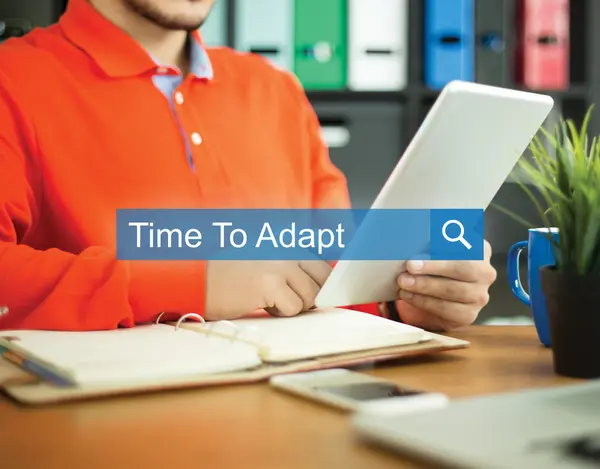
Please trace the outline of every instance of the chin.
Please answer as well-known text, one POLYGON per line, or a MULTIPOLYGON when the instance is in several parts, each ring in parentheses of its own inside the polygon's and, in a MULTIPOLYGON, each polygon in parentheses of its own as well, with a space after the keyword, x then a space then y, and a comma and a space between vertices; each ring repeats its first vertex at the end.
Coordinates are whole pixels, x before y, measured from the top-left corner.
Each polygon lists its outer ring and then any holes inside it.
POLYGON ((126 0, 130 7, 140 15, 160 26, 166 29, 191 31, 199 28, 204 22, 208 16, 214 3, 214 0, 172 0, 168 1, 162 0, 126 0))
POLYGON ((170 17, 172 18, 167 18, 160 21, 155 21, 158 25, 166 29, 173 30, 178 30, 193 31, 199 29, 205 21, 205 18, 175 17, 170 17))

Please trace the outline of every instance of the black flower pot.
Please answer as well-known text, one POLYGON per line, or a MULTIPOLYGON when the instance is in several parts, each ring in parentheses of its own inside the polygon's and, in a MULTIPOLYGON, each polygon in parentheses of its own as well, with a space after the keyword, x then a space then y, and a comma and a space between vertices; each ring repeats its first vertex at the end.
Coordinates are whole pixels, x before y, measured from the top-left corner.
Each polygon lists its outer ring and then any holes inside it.
POLYGON ((540 269, 541 277, 541 287, 546 299, 551 339, 555 373, 571 377, 588 379, 595 378, 600 378, 600 279, 592 277, 586 277, 561 273, 551 266, 545 266, 540 269))

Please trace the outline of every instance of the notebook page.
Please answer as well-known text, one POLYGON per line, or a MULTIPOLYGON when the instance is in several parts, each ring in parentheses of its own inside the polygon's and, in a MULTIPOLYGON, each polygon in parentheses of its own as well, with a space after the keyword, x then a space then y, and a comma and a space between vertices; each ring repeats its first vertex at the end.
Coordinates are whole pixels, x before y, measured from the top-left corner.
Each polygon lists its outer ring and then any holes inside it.
POLYGON ((38 359, 50 364, 64 376, 81 385, 100 385, 178 379, 204 374, 223 373, 251 368, 262 364, 256 347, 222 338, 204 336, 182 329, 176 330, 171 326, 159 324, 105 331, 78 332, 46 331, 0 331, 0 342, 31 359, 38 359), (2 336, 14 338, 9 341, 3 341, 2 336))
POLYGON ((287 318, 266 316, 241 319, 230 321, 232 328, 224 327, 218 322, 203 324, 187 324, 183 326, 197 331, 212 330, 224 335, 230 334, 235 335, 241 339, 259 345, 263 361, 276 363, 336 354, 369 350, 379 348, 412 344, 430 339, 429 334, 421 329, 392 321, 366 313, 338 308, 332 308, 303 313, 297 316, 287 318))

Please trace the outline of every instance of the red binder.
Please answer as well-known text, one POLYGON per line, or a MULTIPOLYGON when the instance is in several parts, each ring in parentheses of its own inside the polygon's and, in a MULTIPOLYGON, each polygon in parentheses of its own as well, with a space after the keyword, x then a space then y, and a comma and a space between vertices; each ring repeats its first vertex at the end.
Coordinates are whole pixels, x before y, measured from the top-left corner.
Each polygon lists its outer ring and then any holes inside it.
POLYGON ((520 44, 517 67, 517 81, 526 88, 539 90, 566 89, 569 85, 570 74, 569 41, 569 0, 520 0, 519 5, 520 44))

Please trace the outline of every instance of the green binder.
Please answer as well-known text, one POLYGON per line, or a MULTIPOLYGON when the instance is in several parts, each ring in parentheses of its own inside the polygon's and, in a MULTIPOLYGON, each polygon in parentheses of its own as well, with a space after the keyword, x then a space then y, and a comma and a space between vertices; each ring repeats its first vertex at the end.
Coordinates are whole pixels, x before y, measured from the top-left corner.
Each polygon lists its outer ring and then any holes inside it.
POLYGON ((295 41, 294 72, 306 90, 342 89, 346 87, 347 61, 347 0, 295 0, 294 31, 295 41))

